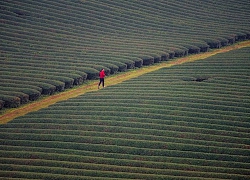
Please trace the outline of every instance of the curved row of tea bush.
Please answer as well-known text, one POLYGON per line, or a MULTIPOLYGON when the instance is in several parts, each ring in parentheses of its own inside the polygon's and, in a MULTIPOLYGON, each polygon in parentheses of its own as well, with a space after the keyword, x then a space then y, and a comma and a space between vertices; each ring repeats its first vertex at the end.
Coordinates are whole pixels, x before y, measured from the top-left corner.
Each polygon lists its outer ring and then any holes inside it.
POLYGON ((104 89, 64 101, 51 106, 15 119, 7 124, 0 125, 0 177, 9 178, 40 179, 153 179, 247 179, 250 175, 250 134, 249 109, 250 97, 249 65, 250 47, 216 55, 205 60, 187 63, 169 68, 164 68, 104 89))
MULTIPOLYGON (((87 79, 97 79, 99 69, 105 68, 107 75, 133 68, 160 62, 161 61, 194 53, 206 52, 211 48, 219 48, 243 40, 250 39, 249 24, 249 2, 245 0, 234 2, 217 1, 216 5, 211 1, 201 2, 197 0, 191 2, 185 1, 145 1, 79 1, 75 2, 63 0, 50 1, 46 0, 36 1, 27 0, 15 1, 1 1, 1 21, 1 42, 0 46, 1 54, 0 61, 1 65, 0 72, 5 77, 1 77, 0 91, 2 86, 6 88, 6 81, 10 88, 19 84, 20 88, 27 88, 35 83, 39 83, 42 90, 41 94, 51 94, 55 91, 65 89, 82 83, 87 79), (55 81, 60 81, 60 88, 54 83, 50 83, 48 79, 55 81), (10 85, 12 78, 16 80, 10 85), (15 76, 26 77, 20 79, 15 76), (43 79, 34 78, 38 76, 43 79), (213 8, 213 13, 209 10, 213 8)), ((6 102, 4 107, 16 107, 24 101, 18 96, 11 96, 3 94, 1 101, 6 102)), ((15 88, 13 93, 24 92, 15 88)), ((1 103, 0 109, 5 103, 1 103)), ((40 95, 36 93, 36 98, 40 95)))

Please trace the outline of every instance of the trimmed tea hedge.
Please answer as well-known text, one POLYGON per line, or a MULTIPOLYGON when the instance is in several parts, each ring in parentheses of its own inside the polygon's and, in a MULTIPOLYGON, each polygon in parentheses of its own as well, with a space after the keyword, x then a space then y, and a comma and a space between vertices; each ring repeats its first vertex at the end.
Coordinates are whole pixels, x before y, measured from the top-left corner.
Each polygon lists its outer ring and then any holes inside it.
POLYGON ((250 175, 250 134, 249 109, 250 97, 249 65, 250 48, 244 48, 216 55, 206 59, 161 69, 113 86, 107 87, 98 91, 87 93, 81 96, 57 103, 46 108, 19 117, 8 123, 0 125, 0 177, 12 179, 19 178, 28 179, 157 179, 247 179, 250 175))
POLYGON ((8 95, 2 94, 4 95, 0 94, 0 100, 5 101, 1 104, 5 106, 2 107, 13 108, 20 106, 21 100, 19 97, 15 96, 8 95))
POLYGON ((1 110, 4 106, 5 101, 1 100, 0 101, 0 108, 1 110))
POLYGON ((152 2, 148 0, 140 1, 107 1, 103 2, 97 1, 75 1, 57 0, 51 1, 45 0, 35 1, 27 0, 19 1, 0 1, 1 11, 0 44, 1 55, 0 62, 1 66, 0 70, 1 74, 7 73, 4 79, 16 79, 14 84, 24 85, 30 85, 34 82, 41 82, 41 87, 44 82, 31 77, 43 75, 52 81, 60 81, 63 85, 48 83, 57 86, 55 90, 45 88, 42 92, 46 94, 51 94, 55 91, 61 91, 72 86, 81 84, 86 80, 97 79, 99 70, 104 68, 108 75, 134 68, 161 62, 177 57, 182 57, 194 53, 206 52, 213 48, 218 48, 244 40, 249 40, 250 36, 249 11, 249 1, 245 0, 225 2, 221 0, 216 1, 216 5, 212 0, 202 2, 195 0, 191 2, 170 0, 166 1, 156 1, 152 2), (31 78, 26 82, 21 78, 17 79, 15 76, 31 78))

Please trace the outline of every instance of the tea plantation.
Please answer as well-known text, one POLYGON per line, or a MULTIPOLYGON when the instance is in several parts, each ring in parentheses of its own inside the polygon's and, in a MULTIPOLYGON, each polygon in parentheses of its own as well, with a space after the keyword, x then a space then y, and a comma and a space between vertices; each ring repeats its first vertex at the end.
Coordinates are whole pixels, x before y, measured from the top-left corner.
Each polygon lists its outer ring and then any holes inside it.
POLYGON ((15 119, 7 124, 0 125, 0 177, 8 179, 56 179, 60 180, 69 179, 146 179, 151 180, 164 179, 249 179, 250 173, 250 82, 249 74, 250 62, 250 48, 244 48, 216 55, 207 59, 162 69, 147 74, 101 90, 93 92, 52 105, 46 108, 15 119))
POLYGON ((104 68, 108 75, 134 68, 143 66, 194 53, 205 52, 212 48, 219 48, 240 41, 250 39, 250 0, 232 1, 216 0, 194 0, 190 1, 186 0, 179 1, 173 0, 157 0, 153 1, 147 0, 140 1, 132 0, 127 1, 119 0, 107 0, 103 1, 97 0, 79 0, 75 1, 63 0, 41 0, 37 1, 29 0, 1 0, 0 5, 0 26, 1 34, 0 53, 0 109, 18 107, 22 104, 38 99, 42 94, 49 95, 83 83, 87 80, 96 79, 100 69, 104 68))

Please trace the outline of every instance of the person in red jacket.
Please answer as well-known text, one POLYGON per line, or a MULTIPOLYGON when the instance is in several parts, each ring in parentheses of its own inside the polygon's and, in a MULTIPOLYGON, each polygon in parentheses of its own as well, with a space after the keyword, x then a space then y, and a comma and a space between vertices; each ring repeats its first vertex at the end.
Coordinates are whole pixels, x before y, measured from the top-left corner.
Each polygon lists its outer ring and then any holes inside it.
POLYGON ((99 74, 100 80, 99 84, 98 85, 98 90, 99 88, 99 87, 102 83, 103 89, 105 87, 104 84, 104 77, 106 76, 105 73, 104 69, 102 69, 99 74))

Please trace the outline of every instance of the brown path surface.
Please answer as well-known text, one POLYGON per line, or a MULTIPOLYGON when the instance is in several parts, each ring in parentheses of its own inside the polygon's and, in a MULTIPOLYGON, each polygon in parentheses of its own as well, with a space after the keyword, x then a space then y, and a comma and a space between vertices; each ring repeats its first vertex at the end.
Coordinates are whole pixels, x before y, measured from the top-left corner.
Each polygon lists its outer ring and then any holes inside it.
MULTIPOLYGON (((139 76, 159 69, 165 67, 169 67, 187 62, 190 62, 207 58, 216 54, 226 52, 244 47, 250 46, 250 41, 246 41, 239 43, 219 49, 216 49, 210 52, 203 53, 191 55, 189 56, 155 64, 151 66, 146 66, 139 69, 127 71, 127 72, 116 74, 118 75, 113 75, 106 77, 105 82, 107 86, 111 86, 122 82, 139 76)), ((17 117, 22 116, 30 112, 36 111, 43 108, 47 107, 57 102, 69 99, 87 93, 85 92, 97 91, 97 81, 91 81, 88 85, 84 84, 73 89, 67 90, 63 92, 43 98, 43 99, 29 103, 18 108, 7 110, 4 114, 0 116, 0 124, 6 123, 12 120, 17 117)))

